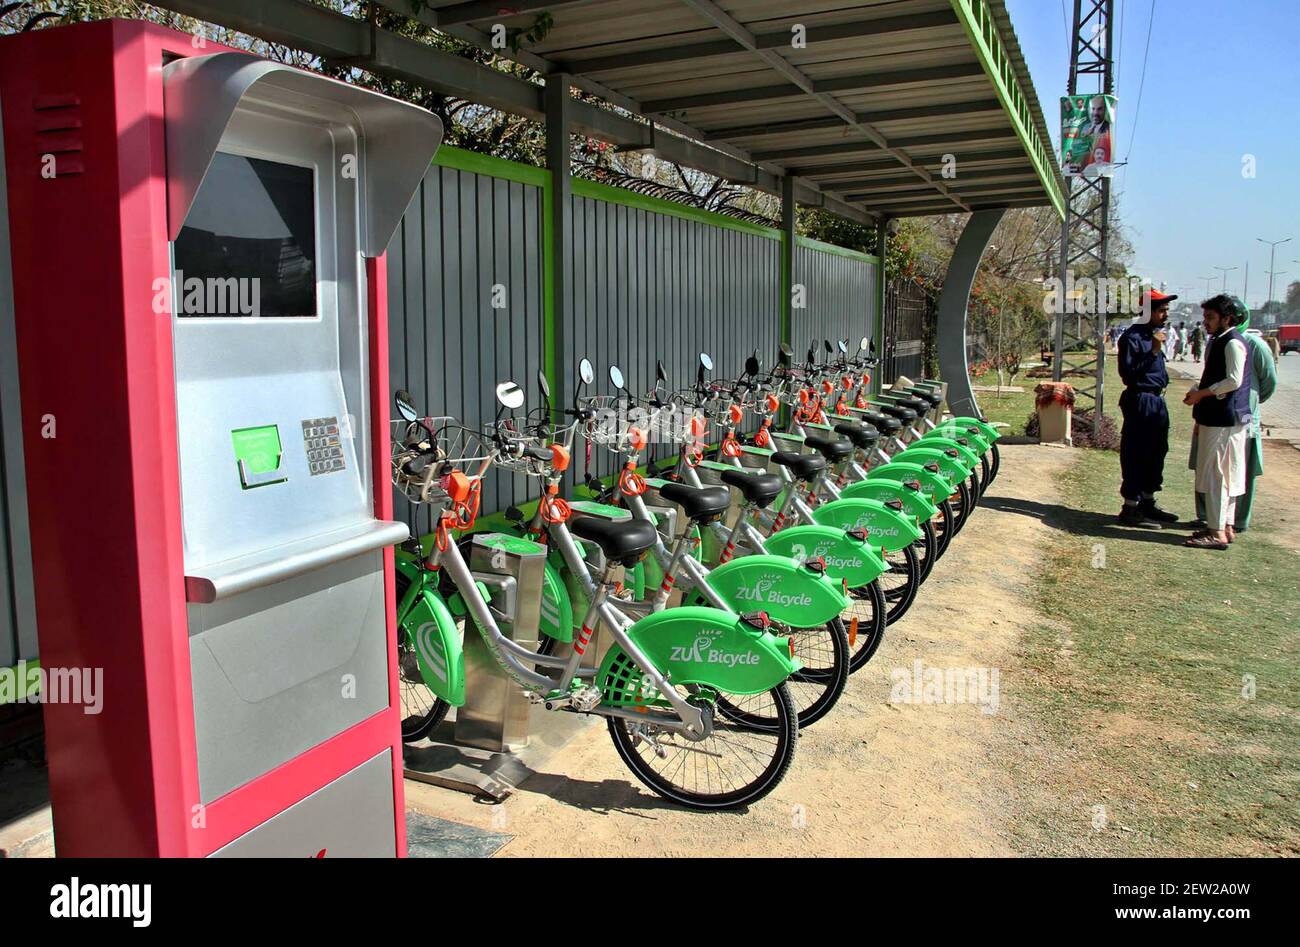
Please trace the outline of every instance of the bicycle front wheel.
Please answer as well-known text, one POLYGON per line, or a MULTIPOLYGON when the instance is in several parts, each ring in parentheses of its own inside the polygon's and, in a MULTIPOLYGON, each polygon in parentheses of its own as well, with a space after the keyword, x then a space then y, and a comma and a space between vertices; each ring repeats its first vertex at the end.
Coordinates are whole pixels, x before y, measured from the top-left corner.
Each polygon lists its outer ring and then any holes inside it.
MULTIPOLYGON (((658 794, 681 805, 697 810, 721 810, 742 808, 766 796, 784 777, 792 762, 798 738, 798 720, 793 701, 785 682, 767 691, 750 696, 727 695, 729 703, 776 722, 773 728, 756 728, 712 710, 714 730, 706 740, 692 742, 669 730, 657 728, 653 721, 634 721, 621 718, 608 718, 609 734, 620 757, 641 782, 658 794)), ((701 691, 684 695, 696 700, 713 696, 701 691)))

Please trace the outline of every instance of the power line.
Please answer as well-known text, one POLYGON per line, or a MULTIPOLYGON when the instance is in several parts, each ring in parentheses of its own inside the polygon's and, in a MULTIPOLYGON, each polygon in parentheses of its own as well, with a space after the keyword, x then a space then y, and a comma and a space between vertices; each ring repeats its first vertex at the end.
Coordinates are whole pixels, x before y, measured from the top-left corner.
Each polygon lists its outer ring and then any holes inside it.
POLYGON ((1136 137, 1136 131, 1141 107, 1152 32, 1156 0, 1152 0, 1142 67, 1140 78, 1137 103, 1134 113, 1134 119, 1131 127, 1129 147, 1125 157, 1126 163, 1131 153, 1136 137))

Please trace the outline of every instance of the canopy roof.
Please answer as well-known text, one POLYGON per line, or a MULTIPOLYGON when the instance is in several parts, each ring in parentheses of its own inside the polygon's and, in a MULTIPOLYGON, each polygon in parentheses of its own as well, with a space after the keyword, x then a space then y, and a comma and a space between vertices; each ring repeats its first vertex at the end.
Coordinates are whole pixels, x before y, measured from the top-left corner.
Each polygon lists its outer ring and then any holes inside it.
MULTIPOLYGON (((514 59, 546 76, 567 72, 573 84, 608 103, 575 102, 573 130, 631 150, 650 150, 668 160, 778 194, 782 177, 794 175, 796 200, 860 220, 1051 204, 1063 215, 1062 185, 1044 119, 1002 0, 572 0, 378 0, 381 6, 514 59), (543 12, 551 16, 551 26, 537 42, 523 37, 517 50, 499 48, 500 27, 528 31, 543 12)), ((542 87, 360 20, 296 0, 153 0, 154 4, 533 119, 546 115, 542 87)))
POLYGON ((783 173, 793 174, 875 215, 903 216, 1005 206, 1054 205, 1063 210, 1059 174, 1040 107, 1003 0, 613 0, 474 2, 433 0, 428 19, 452 32, 458 25, 486 34, 499 22, 509 28, 528 28, 542 9, 550 13, 554 23, 540 42, 523 44, 523 50, 593 91, 608 90, 637 104, 642 114, 696 131, 703 140, 783 173), (955 176, 944 178, 944 155, 955 158, 955 176))

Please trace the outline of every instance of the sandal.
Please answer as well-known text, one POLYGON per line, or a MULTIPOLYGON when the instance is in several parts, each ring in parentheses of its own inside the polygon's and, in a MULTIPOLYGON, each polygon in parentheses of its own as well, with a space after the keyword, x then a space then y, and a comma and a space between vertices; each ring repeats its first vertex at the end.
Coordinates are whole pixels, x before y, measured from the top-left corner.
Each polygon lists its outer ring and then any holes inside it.
POLYGON ((1231 544, 1235 541, 1236 535, 1236 529, 1230 525, 1225 527, 1225 534, 1227 538, 1227 543, 1231 544))
POLYGON ((1182 545, 1193 548, 1204 549, 1227 550, 1229 547, 1228 543, 1217 540, 1213 538, 1212 534, 1199 534, 1184 541, 1182 545))

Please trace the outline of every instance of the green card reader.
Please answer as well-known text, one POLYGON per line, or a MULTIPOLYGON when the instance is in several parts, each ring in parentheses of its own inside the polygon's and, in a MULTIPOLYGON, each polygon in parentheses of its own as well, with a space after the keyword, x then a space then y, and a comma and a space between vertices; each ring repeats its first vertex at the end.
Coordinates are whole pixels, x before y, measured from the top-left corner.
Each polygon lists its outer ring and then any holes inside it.
POLYGON ((288 481, 287 476, 280 470, 283 453, 277 424, 233 430, 231 436, 242 488, 246 490, 288 481))

